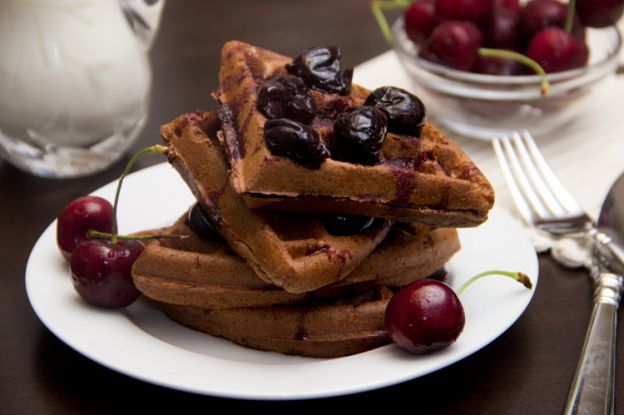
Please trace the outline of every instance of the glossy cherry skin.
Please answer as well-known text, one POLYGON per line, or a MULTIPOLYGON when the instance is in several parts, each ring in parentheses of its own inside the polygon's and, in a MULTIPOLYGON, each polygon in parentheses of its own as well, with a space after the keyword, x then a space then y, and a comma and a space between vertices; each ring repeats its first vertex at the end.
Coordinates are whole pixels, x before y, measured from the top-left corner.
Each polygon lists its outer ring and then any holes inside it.
POLYGON ((199 236, 214 242, 223 242, 224 240, 220 233, 217 231, 209 217, 199 203, 195 203, 189 210, 187 216, 187 225, 199 236))
POLYGON ((419 54, 422 58, 459 70, 470 71, 477 61, 478 51, 482 44, 482 34, 478 27, 468 21, 448 21, 440 24, 435 28, 421 49, 419 54))
POLYGON ((72 256, 70 268, 74 288, 83 299, 91 305, 107 308, 119 308, 128 306, 137 299, 140 293, 133 284, 131 273, 131 267, 145 247, 141 242, 136 240, 120 241, 113 245, 109 240, 95 239, 83 242, 77 246, 72 256))
POLYGON ((280 118, 287 118, 307 124, 314 118, 315 108, 313 100, 309 90, 301 79, 292 75, 281 75, 270 79, 264 82, 259 89, 257 105, 258 110, 269 119, 280 118))
POLYGON ((105 199, 95 196, 85 196, 74 200, 66 206, 58 217, 57 222, 57 244, 63 256, 69 261, 77 245, 83 241, 87 240, 87 230, 94 229, 103 232, 112 232, 112 222, 113 206, 105 199))
MULTIPOLYGON (((567 15, 568 5, 556 0, 532 0, 525 5, 520 14, 520 29, 524 38, 528 43, 540 30, 551 27, 557 27, 563 29, 567 15)), ((585 39, 585 30, 578 17, 579 16, 575 16, 572 32, 576 38, 585 39)))
POLYGON ((365 101, 365 105, 376 107, 385 113, 388 121, 388 131, 402 134, 419 135, 422 127, 425 121, 426 113, 426 109, 423 103, 419 98, 405 90, 400 88, 389 86, 385 86, 376 89, 369 95, 365 101))
POLYGON ((334 124, 334 130, 335 142, 332 148, 332 157, 338 160, 367 165, 371 165, 380 161, 380 149, 386 137, 387 129, 387 118, 383 111, 377 108, 369 106, 364 106, 346 113, 344 113, 338 116, 334 124))
POLYGON ((429 35, 437 23, 435 16, 435 0, 417 0, 410 5, 405 11, 404 16, 404 26, 408 38, 417 44, 421 44, 429 35))
POLYGON ((624 0, 576 0, 576 9, 580 19, 584 25, 591 27, 600 28, 615 24, 622 16, 624 9, 624 0))
POLYGON ((370 217, 351 215, 340 215, 338 216, 325 216, 321 219, 324 226, 331 235, 338 236, 354 235, 362 232, 369 228, 374 223, 374 218, 370 217))
POLYGON ((321 46, 307 49, 295 58, 292 63, 286 65, 286 70, 291 74, 300 77, 309 87, 331 93, 337 93, 343 95, 348 95, 351 88, 353 69, 341 70, 341 53, 339 48, 334 46, 321 46))
POLYGON ((575 37, 571 34, 557 28, 548 28, 537 33, 533 38, 527 49, 527 56, 534 60, 543 67, 544 70, 549 73, 563 71, 581 67, 587 64, 589 53, 588 48, 584 42, 575 37))
POLYGON ((422 279, 414 282, 398 291, 390 300, 385 313, 385 327, 388 335, 398 346, 413 353, 420 354, 444 348, 455 342, 463 330, 465 322, 465 315, 463 307, 454 291, 446 284, 434 279, 422 279))
POLYGON ((312 169, 318 169, 325 160, 330 155, 329 151, 320 139, 319 135, 315 130, 304 124, 283 118, 266 121, 264 129, 264 137, 266 145, 272 154, 289 158, 294 162, 312 169))
POLYGON ((520 47, 519 26, 519 20, 520 14, 504 6, 495 5, 491 18, 484 30, 484 43, 486 47, 501 49, 514 49, 520 47))
POLYGON ((492 12, 493 0, 436 0, 435 5, 435 17, 440 22, 452 20, 461 21, 470 21, 478 26, 484 26, 488 21, 492 12))

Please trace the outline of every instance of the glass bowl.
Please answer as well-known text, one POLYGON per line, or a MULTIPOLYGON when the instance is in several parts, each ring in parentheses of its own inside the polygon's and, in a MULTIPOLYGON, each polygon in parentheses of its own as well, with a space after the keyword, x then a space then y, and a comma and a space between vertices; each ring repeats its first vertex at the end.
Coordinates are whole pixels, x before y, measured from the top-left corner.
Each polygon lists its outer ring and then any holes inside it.
POLYGON ((618 28, 587 29, 587 43, 590 49, 590 61, 587 67, 547 75, 551 86, 550 93, 543 97, 540 92, 540 77, 536 75, 508 76, 485 75, 456 70, 418 58, 418 46, 408 39, 403 28, 403 18, 398 18, 393 27, 394 48, 398 54, 399 60, 419 88, 417 92, 427 107, 429 116, 439 125, 446 129, 468 137, 487 139, 512 131, 527 129, 537 134, 550 132, 570 122, 581 113, 591 95, 589 93, 594 85, 616 71, 622 40, 618 28))

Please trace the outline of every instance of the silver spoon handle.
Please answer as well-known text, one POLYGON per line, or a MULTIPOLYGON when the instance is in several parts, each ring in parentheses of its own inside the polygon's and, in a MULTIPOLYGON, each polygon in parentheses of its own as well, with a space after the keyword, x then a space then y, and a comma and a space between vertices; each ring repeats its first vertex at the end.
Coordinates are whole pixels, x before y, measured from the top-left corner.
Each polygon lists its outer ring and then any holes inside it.
POLYGON ((609 415, 614 414, 615 370, 615 354, 617 311, 621 289, 620 277, 615 274, 603 272, 598 276, 591 319, 564 411, 564 415, 595 415, 602 414, 609 415))

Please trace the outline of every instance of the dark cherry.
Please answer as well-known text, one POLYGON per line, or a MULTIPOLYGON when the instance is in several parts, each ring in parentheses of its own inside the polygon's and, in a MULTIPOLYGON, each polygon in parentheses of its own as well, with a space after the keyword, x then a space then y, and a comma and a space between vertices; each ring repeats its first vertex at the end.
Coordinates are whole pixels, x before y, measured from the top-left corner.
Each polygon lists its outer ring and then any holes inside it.
POLYGON ((315 111, 314 102, 312 97, 308 88, 300 78, 292 75, 281 75, 270 79, 264 82, 259 89, 257 105, 258 110, 269 119, 280 118, 289 118, 306 124, 312 121, 315 111))
POLYGON ((308 126, 293 120, 283 118, 266 121, 264 129, 264 138, 267 146, 272 154, 289 158, 295 162, 312 169, 318 169, 325 159, 329 157, 329 151, 321 141, 317 132, 308 126))
POLYGON ((143 245, 140 241, 132 240, 125 240, 119 241, 115 244, 111 244, 109 240, 97 239, 82 242, 77 246, 72 257, 70 266, 73 285, 78 294, 87 302, 98 307, 115 308, 126 307, 136 300, 140 294, 133 283, 131 275, 131 266, 144 249, 143 245))
POLYGON ((421 49, 419 55, 424 59, 459 70, 470 71, 477 61, 478 51, 482 44, 482 35, 480 30, 472 23, 468 21, 448 21, 440 24, 435 28, 421 49))
POLYGON ((486 47, 504 49, 514 49, 520 47, 519 28, 519 12, 514 11, 504 6, 495 4, 491 18, 484 30, 484 43, 486 47))
POLYGON ((435 0, 416 0, 404 11, 404 26, 408 38, 417 44, 421 44, 429 35, 437 23, 435 16, 435 0))
POLYGON ((585 43, 579 39, 559 28, 548 28, 539 32, 534 36, 527 49, 527 56, 540 64, 547 73, 557 72, 581 67, 587 64, 589 54, 589 50, 585 43))
POLYGON ((448 273, 444 267, 436 271, 432 274, 427 277, 428 279, 432 279, 437 280, 443 282, 445 282, 448 277, 448 273))
POLYGON ((522 7, 519 0, 494 0, 493 3, 493 13, 495 13, 497 8, 501 8, 501 7, 519 14, 522 8, 522 7))
POLYGON ((209 217, 199 203, 196 203, 188 210, 187 221, 188 226, 198 235, 203 238, 216 242, 222 242, 223 238, 219 232, 215 228, 209 217))
POLYGON ((334 131, 335 141, 332 150, 332 158, 339 160, 368 165, 378 163, 380 159, 379 151, 387 133, 387 118, 383 111, 377 108, 369 106, 364 106, 339 115, 334 124, 334 131))
POLYGON ((446 347, 455 342, 463 330, 465 322, 465 316, 463 306, 454 291, 445 283, 432 279, 423 279, 415 282, 399 290, 391 299, 386 309, 385 316, 385 328, 390 338, 399 346, 413 353, 419 354, 436 350, 446 347))
POLYGON ((330 234, 336 236, 342 236, 358 234, 369 228, 374 223, 374 218, 365 216, 347 215, 341 215, 339 216, 325 216, 321 219, 325 227, 330 234))
POLYGON ((600 28, 612 25, 616 23, 621 18, 624 11, 624 0, 576 0, 576 10, 581 21, 585 26, 600 28))
POLYGON ((441 22, 452 20, 461 21, 468 21, 472 22, 478 26, 482 26, 487 23, 491 15, 493 0, 436 0, 435 5, 435 15, 437 20, 441 22))
POLYGON ((522 64, 515 60, 506 58, 490 56, 479 56, 479 57, 473 71, 478 73, 490 75, 509 76, 521 75, 526 74, 526 67, 522 64))
POLYGON ((405 90, 390 86, 386 86, 375 89, 367 98, 364 105, 376 107, 384 112, 388 121, 388 131, 413 135, 419 135, 426 116, 426 110, 422 101, 417 97, 405 90))
POLYGON ((66 206, 58 217, 57 224, 57 244, 63 255, 69 261, 78 243, 87 240, 87 230, 92 229, 104 232, 112 232, 112 222, 113 206, 105 199, 95 196, 83 196, 71 202, 66 206))
POLYGON ((322 91, 344 95, 348 95, 351 88, 353 69, 341 70, 341 53, 339 48, 334 46, 322 46, 307 49, 294 59, 292 64, 286 64, 286 70, 291 74, 300 77, 308 86, 322 91))
MULTIPOLYGON (((565 24, 568 8, 567 4, 562 3, 557 0, 532 0, 525 5, 520 14, 520 29, 524 39, 528 42, 540 31, 545 28, 554 27, 563 28, 565 24)), ((581 39, 585 39, 585 30, 578 17, 576 16, 571 30, 575 37, 581 39)))

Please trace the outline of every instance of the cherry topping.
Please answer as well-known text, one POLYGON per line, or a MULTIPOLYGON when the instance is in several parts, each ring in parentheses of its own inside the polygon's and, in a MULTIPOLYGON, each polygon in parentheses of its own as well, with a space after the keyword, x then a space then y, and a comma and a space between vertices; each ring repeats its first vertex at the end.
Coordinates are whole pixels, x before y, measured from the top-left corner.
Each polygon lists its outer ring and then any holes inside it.
POLYGON ((133 284, 131 276, 131 266, 144 249, 142 242, 134 240, 125 240, 119 241, 115 244, 111 244, 108 240, 99 239, 85 241, 77 246, 72 257, 70 266, 73 284, 75 289, 84 300, 93 305, 101 307, 114 308, 126 307, 136 300, 140 293, 133 284))
POLYGON ((404 25, 406 33, 409 39, 418 44, 422 43, 429 35, 437 23, 435 16, 435 0, 416 0, 405 10, 404 17, 404 25))
POLYGON ((443 282, 447 279, 448 275, 448 274, 445 268, 444 267, 439 269, 432 274, 427 277, 427 278, 437 280, 443 282))
POLYGON ((215 228, 209 217, 199 203, 196 203, 188 210, 187 221, 188 226, 199 236, 215 242, 222 242, 223 238, 219 232, 215 228))
POLYGON ((392 132, 414 135, 419 135, 426 116, 426 110, 424 105, 421 100, 409 92, 402 89, 390 86, 385 86, 376 89, 366 98, 365 105, 376 107, 384 112, 388 120, 388 129, 392 132))
POLYGON ((624 11, 624 0, 576 0, 576 10, 580 19, 584 25, 599 28, 609 26, 614 24, 621 18, 624 11))
POLYGON ((582 67, 587 63, 589 55, 589 50, 583 41, 564 31, 558 28, 548 28, 539 32, 534 36, 527 49, 527 56, 541 65, 546 72, 557 72, 582 67))
POLYGON ((322 219, 323 224, 327 230, 331 235, 338 236, 352 235, 360 233, 369 228, 374 223, 374 218, 372 217, 349 215, 342 215, 338 216, 324 216, 322 219))
POLYGON ((334 46, 322 46, 308 49, 304 51, 294 59, 292 64, 286 64, 286 70, 291 74, 300 77, 308 86, 322 91, 344 95, 348 95, 350 91, 352 80, 352 69, 341 71, 340 58, 341 60, 341 53, 339 48, 334 46))
POLYGON ((259 89, 257 107, 268 119, 281 118, 289 118, 306 124, 312 121, 315 109, 313 100, 309 90, 301 79, 292 75, 277 76, 264 82, 259 89))
POLYGON ((313 129, 299 122, 283 118, 278 119, 269 120, 265 123, 264 138, 267 146, 271 153, 277 156, 282 156, 287 157, 295 162, 312 169, 318 169, 325 159, 329 157, 329 151, 321 141, 317 132, 313 129))
POLYGON ((486 24, 490 17, 492 8, 492 0, 436 0, 435 5, 435 14, 438 21, 442 22, 451 20, 464 21, 470 21, 478 26, 482 26, 486 24))
POLYGON ((478 51, 482 43, 482 36, 480 30, 472 23, 468 21, 447 21, 438 25, 433 31, 418 54, 423 58, 458 70, 470 71, 477 61, 478 51))
POLYGON ((455 341, 464 329, 465 317, 463 306, 454 291, 445 283, 432 279, 422 279, 414 282, 398 291, 391 299, 386 309, 385 318, 385 327, 390 338, 399 346, 411 352, 418 354, 440 349, 446 347, 455 341))
POLYGON ((84 196, 73 201, 64 208, 58 218, 57 225, 57 243, 64 257, 69 261, 77 245, 81 242, 87 240, 87 230, 92 229, 104 232, 112 232, 112 226, 113 206, 105 199, 95 196, 84 196))
POLYGON ((363 106, 350 112, 341 114, 337 118, 334 125, 335 142, 332 150, 333 158, 339 160, 369 165, 378 163, 380 159, 379 151, 386 135, 387 129, 387 119, 385 114, 377 108, 369 106, 363 106))

